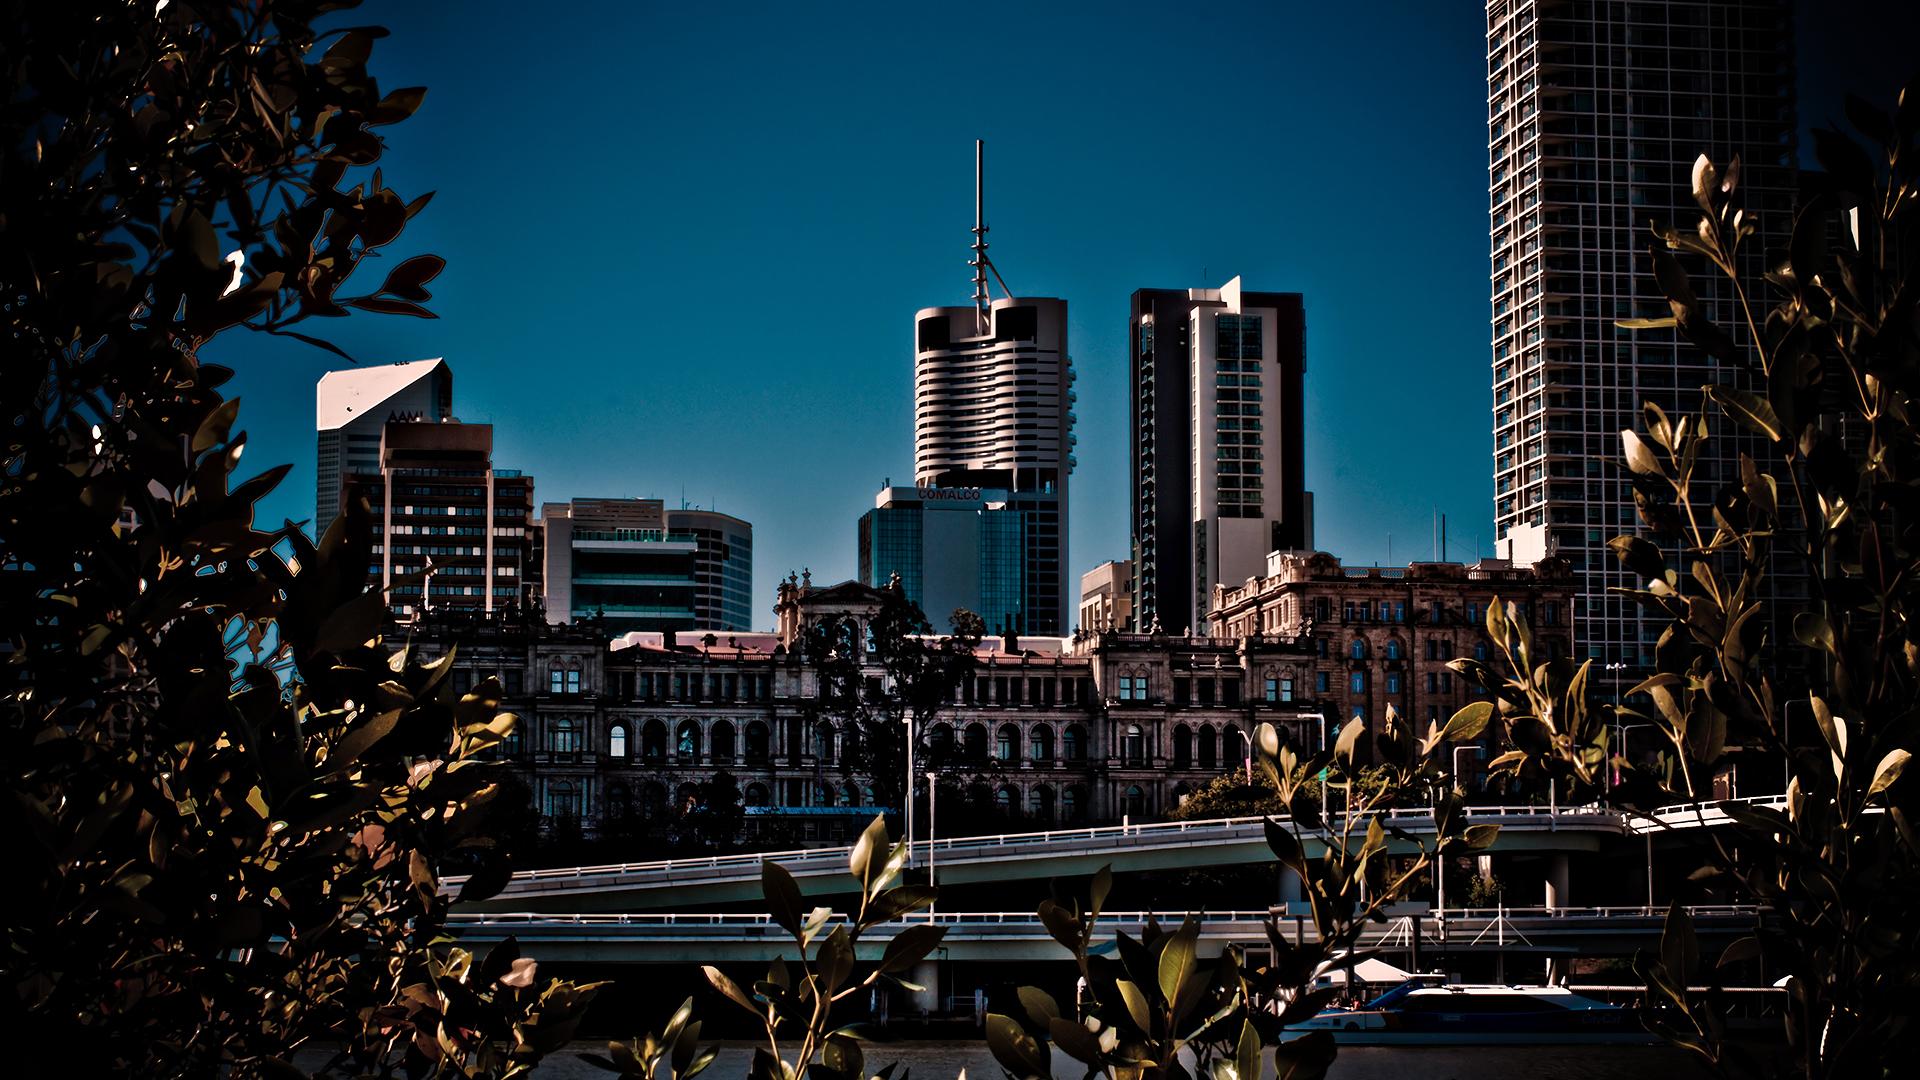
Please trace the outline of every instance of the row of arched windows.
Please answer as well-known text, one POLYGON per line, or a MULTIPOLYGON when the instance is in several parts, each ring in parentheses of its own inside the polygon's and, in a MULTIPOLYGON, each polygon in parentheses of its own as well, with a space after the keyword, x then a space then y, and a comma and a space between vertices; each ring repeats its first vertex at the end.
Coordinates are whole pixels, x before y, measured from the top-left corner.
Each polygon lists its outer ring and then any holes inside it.
MULTIPOLYGON (((671 758, 681 764, 711 763, 732 764, 739 758, 738 734, 733 723, 724 719, 714 721, 704 735, 700 725, 690 720, 681 722, 674 730, 670 745, 667 724, 658 718, 645 721, 639 732, 637 760, 650 763, 664 763, 671 758)), ((762 721, 751 721, 745 728, 744 760, 746 764, 764 764, 770 760, 771 730, 762 721)), ((577 751, 579 734, 570 720, 560 718, 548 722, 549 748, 556 753, 577 751)), ((609 725, 607 751, 611 758, 630 761, 636 757, 628 722, 616 721, 609 725)))
MULTIPOLYGON (((1086 760, 1088 752, 1087 728, 1080 724, 1070 724, 1063 730, 1057 747, 1054 727, 1043 723, 1032 725, 1023 738, 1020 725, 1002 724, 994 734, 992 742, 993 759, 1004 762, 1027 760, 1039 763, 1049 763, 1056 760, 1056 748, 1060 755, 1059 760, 1078 762, 1086 760)), ((985 723, 974 722, 966 725, 959 734, 957 742, 954 726, 938 722, 930 729, 929 742, 935 760, 958 758, 965 760, 982 761, 987 760, 989 748, 989 729, 985 723)))

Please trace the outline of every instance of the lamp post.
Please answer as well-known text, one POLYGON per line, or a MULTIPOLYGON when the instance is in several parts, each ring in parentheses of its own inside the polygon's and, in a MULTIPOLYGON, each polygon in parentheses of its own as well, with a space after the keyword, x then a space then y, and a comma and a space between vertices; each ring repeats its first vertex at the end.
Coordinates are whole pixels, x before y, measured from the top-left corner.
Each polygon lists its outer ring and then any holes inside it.
MULTIPOLYGON (((1645 833, 1645 866, 1647 890, 1646 912, 1651 913, 1654 909, 1654 886, 1652 840, 1652 829, 1645 833)), ((1623 760, 1626 755, 1626 733, 1637 728, 1653 728, 1658 726, 1651 723, 1618 724, 1619 753, 1623 760)))
MULTIPOLYGON (((929 888, 936 887, 935 871, 936 869, 934 848, 937 830, 937 784, 940 773, 930 769, 926 774, 929 794, 928 878, 929 888)), ((928 922, 934 921, 935 911, 935 901, 930 901, 928 908, 928 922)))
MULTIPOLYGON (((1607 779, 1606 788, 1610 791, 1611 787, 1619 783, 1618 769, 1609 763, 1605 775, 1607 779)), ((1622 661, 1614 661, 1603 664, 1603 670, 1609 673, 1609 678, 1614 673, 1625 671, 1628 665, 1622 661)))
POLYGON ((904 811, 907 852, 907 869, 913 867, 914 834, 914 793, 916 775, 914 760, 914 736, 911 709, 902 717, 906 730, 906 782, 904 786, 904 811))
POLYGON ((1253 746, 1249 732, 1236 728, 1236 730, 1243 740, 1246 751, 1243 764, 1245 769, 1245 783, 1247 787, 1251 787, 1253 783, 1253 746))

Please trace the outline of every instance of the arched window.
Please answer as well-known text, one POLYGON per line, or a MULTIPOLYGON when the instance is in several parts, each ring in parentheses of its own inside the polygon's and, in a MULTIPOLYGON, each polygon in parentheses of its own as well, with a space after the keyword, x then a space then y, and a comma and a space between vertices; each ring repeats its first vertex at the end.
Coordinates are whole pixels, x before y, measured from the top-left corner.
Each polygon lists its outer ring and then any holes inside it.
POLYGON ((666 755, 666 731, 665 726, 660 719, 651 719, 646 722, 642 729, 641 740, 641 754, 644 761, 651 763, 663 762, 666 755))
POLYGON ((1079 787, 1069 787, 1061 795, 1061 820, 1065 822, 1075 822, 1081 820, 1084 812, 1085 800, 1082 791, 1079 787))
POLYGON ((564 673, 558 661, 552 661, 549 668, 549 694, 561 694, 564 689, 564 673))
POLYGON ((820 763, 832 763, 834 759, 834 731, 832 725, 826 722, 822 722, 816 726, 814 736, 814 755, 820 763))
POLYGON ((861 805, 859 788, 854 784, 849 782, 844 785, 842 793, 842 805, 849 808, 861 805))
POLYGON ((841 735, 840 755, 842 760, 857 766, 861 764, 861 744, 858 723, 850 721, 841 735))
POLYGON ((744 801, 747 806, 759 807, 767 805, 769 796, 768 789, 762 784, 755 782, 748 785, 744 793, 744 801))
POLYGON ((1086 731, 1081 724, 1070 724, 1064 733, 1064 750, 1066 759, 1071 762, 1085 761, 1088 753, 1086 731))
POLYGON ((1223 731, 1222 743, 1227 766, 1234 769, 1240 768, 1245 760, 1246 744, 1238 726, 1230 725, 1223 731))
POLYGON ((547 814, 550 818, 559 819, 578 820, 581 815, 581 793, 579 788, 569 780, 557 779, 549 782, 547 814))
POLYGON ((1198 765, 1204 769, 1213 769, 1217 767, 1218 761, 1217 734, 1215 728, 1204 726, 1199 729, 1198 742, 1198 765))
POLYGON ((698 763, 701 749, 701 734, 697 725, 692 721, 685 721, 679 727, 676 739, 676 756, 682 764, 698 763))
POLYGON ((719 764, 733 764, 735 757, 735 729, 729 721, 721 720, 714 723, 711 734, 711 760, 719 764))
POLYGON ((1019 808, 1018 794, 1012 787, 1004 786, 997 790, 994 797, 996 808, 1001 815, 1007 817, 1013 817, 1019 808))
POLYGON ((946 761, 953 756, 954 746, 954 732, 950 725, 943 723, 936 723, 932 728, 929 739, 932 759, 937 763, 946 761))
POLYGON ((1029 811, 1032 818, 1039 822, 1049 823, 1054 819, 1055 797, 1052 787, 1040 784, 1032 790, 1029 797, 1029 811))
POLYGON ((746 762, 751 765, 765 765, 769 759, 770 732, 766 724, 756 720, 748 725, 746 733, 746 762))
POLYGON ((1354 660, 1364 660, 1368 655, 1366 639, 1355 636, 1350 643, 1350 658, 1354 660))
POLYGON ((1050 763, 1054 756, 1054 736, 1051 726, 1042 724, 1034 727, 1030 735, 1030 759, 1037 763, 1050 763))
POLYGON ((1397 660, 1402 658, 1402 649, 1400 641, 1396 638, 1389 638, 1386 644, 1386 658, 1390 660, 1397 660))
POLYGON ((1009 724, 1001 727, 998 732, 996 752, 999 760, 1009 762, 1017 760, 1019 745, 1019 731, 1016 726, 1009 724))
POLYGON ((610 725, 608 740, 608 752, 610 757, 617 760, 626 760, 629 755, 629 736, 627 724, 619 722, 610 725))
POLYGON ((619 821, 632 815, 632 797, 631 790, 626 782, 616 780, 608 784, 604 800, 606 817, 619 821))
POLYGON ((549 750, 556 755, 572 754, 578 752, 578 732, 571 718, 562 716, 554 719, 549 726, 549 750))
POLYGON ((1173 764, 1175 768, 1189 768, 1192 764, 1192 732, 1185 724, 1175 726, 1173 733, 1173 764))
POLYGON ((984 725, 978 723, 968 724, 965 730, 965 755, 969 760, 980 761, 985 759, 987 747, 987 733, 984 725))
POLYGON ((1127 788, 1123 794, 1121 804, 1122 813, 1130 819, 1136 819, 1144 816, 1145 806, 1145 796, 1140 786, 1134 785, 1127 788))
POLYGON ((1123 742, 1125 760, 1127 764, 1137 766, 1145 764, 1146 746, 1144 734, 1140 726, 1136 724, 1128 725, 1123 742))

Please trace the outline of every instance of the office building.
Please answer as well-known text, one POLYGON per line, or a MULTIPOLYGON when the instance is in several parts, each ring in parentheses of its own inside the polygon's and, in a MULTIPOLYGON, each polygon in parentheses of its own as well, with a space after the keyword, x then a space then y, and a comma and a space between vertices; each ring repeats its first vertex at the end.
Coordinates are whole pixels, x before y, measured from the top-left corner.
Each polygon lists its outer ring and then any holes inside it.
POLYGON ((1108 560, 1081 576, 1078 631, 1087 634, 1132 630, 1133 603, 1132 599, 1133 569, 1130 560, 1116 561, 1108 560))
POLYGON ((632 631, 695 630, 699 588, 697 574, 701 546, 693 535, 671 529, 662 501, 654 499, 576 499, 568 503, 547 503, 541 508, 546 618, 552 624, 598 620, 609 637, 632 631))
POLYGON ((452 421, 390 420, 383 424, 377 470, 350 475, 345 492, 365 497, 373 510, 370 587, 385 590, 391 610, 405 616, 434 611, 494 612, 535 606, 540 588, 540 567, 532 556, 533 479, 516 470, 494 469, 492 461, 493 426, 452 421))
POLYGON ((692 537, 697 545, 695 564, 694 628, 703 630, 744 631, 752 629, 753 553, 753 525, 736 517, 711 510, 684 508, 666 512, 667 530, 676 535, 692 537))
POLYGON ((1026 570, 1027 512, 1014 502, 1010 491, 978 488, 883 486, 874 505, 858 522, 858 570, 860 583, 878 588, 898 574, 906 597, 921 608, 936 632, 949 632, 951 614, 962 607, 981 616, 989 634, 1028 632, 1026 570))
MULTIPOLYGON (((1595 660, 1597 688, 1610 692, 1643 679, 1666 621, 1611 591, 1643 585, 1605 546, 1612 537, 1637 530, 1634 494, 1622 467, 1620 430, 1641 427, 1641 405, 1650 399, 1674 416, 1718 415, 1699 388, 1746 381, 1742 369, 1717 361, 1670 331, 1625 331, 1617 319, 1671 314, 1648 256, 1650 223, 1692 232, 1701 213, 1690 194, 1692 165, 1702 152, 1723 167, 1737 154, 1743 160, 1737 197, 1760 232, 1745 242, 1747 281, 1758 281, 1765 252, 1781 248, 1791 219, 1795 143, 1792 9, 1784 0, 1732 0, 1660 4, 1492 0, 1487 5, 1493 458, 1497 552, 1519 564, 1557 553, 1578 577, 1578 654, 1595 660)), ((1706 498, 1737 476, 1737 453, 1748 443, 1732 424, 1718 423, 1693 485, 1706 498)), ((1744 341, 1738 306, 1713 274, 1693 278, 1712 321, 1744 341)), ((1769 640, 1787 640, 1782 627, 1769 640)))
POLYGON ((380 471, 380 446, 385 424, 390 420, 446 420, 452 417, 452 373, 444 360, 434 359, 326 372, 316 385, 317 474, 313 535, 319 538, 341 510, 341 490, 349 476, 375 473, 380 471))
POLYGON ((1235 585, 1261 572, 1268 552, 1309 548, 1313 542, 1311 495, 1305 491, 1303 452, 1304 305, 1300 294, 1245 292, 1237 276, 1219 289, 1139 290, 1133 293, 1130 316, 1132 472, 1131 496, 1135 623, 1142 630, 1156 626, 1169 632, 1203 629, 1215 584, 1235 585))
POLYGON ((1573 578, 1564 562, 1552 558, 1528 567, 1488 558, 1469 565, 1439 562, 1416 563, 1403 567, 1346 567, 1328 553, 1273 552, 1262 575, 1237 586, 1217 586, 1207 631, 1216 639, 1277 641, 1304 645, 1310 657, 1304 669, 1273 675, 1288 681, 1259 688, 1283 700, 1305 698, 1325 703, 1333 719, 1361 718, 1375 731, 1389 704, 1420 733, 1432 722, 1442 723, 1480 693, 1446 665, 1457 657, 1499 664, 1486 630, 1486 613, 1496 601, 1514 605, 1515 618, 1529 627, 1536 664, 1570 656, 1574 633, 1573 578))
MULTIPOLYGON (((975 294, 971 307, 926 307, 915 314, 915 483, 920 488, 979 489, 1006 493, 1005 508, 1021 514, 1021 565, 997 569, 1000 579, 1021 578, 1022 599, 1009 630, 1020 633, 1060 634, 1070 625, 1071 614, 1064 560, 1068 538, 1067 491, 1073 465, 1073 373, 1068 349, 1067 304, 1059 299, 1009 296, 990 300, 986 273, 999 274, 987 257, 982 205, 977 197, 974 252, 975 294)), ((977 157, 977 192, 984 189, 977 157)))

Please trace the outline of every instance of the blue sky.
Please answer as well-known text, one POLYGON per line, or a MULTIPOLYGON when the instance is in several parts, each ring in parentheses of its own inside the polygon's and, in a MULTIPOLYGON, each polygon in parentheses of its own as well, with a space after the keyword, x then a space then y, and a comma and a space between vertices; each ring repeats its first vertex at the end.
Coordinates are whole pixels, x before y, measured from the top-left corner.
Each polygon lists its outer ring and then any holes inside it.
MULTIPOLYGON (((988 140, 988 217, 995 261, 1016 293, 1066 298, 1078 391, 1079 467, 1072 479, 1071 565, 1076 574, 1128 550, 1126 304, 1134 288, 1214 286, 1238 274, 1250 289, 1304 292, 1307 313, 1306 454, 1321 547, 1356 563, 1427 557, 1435 507, 1449 515, 1455 558, 1491 550, 1483 19, 1476 3, 1295 4, 1174 6, 873 5, 548 4, 533 19, 524 4, 372 4, 355 18, 390 26, 372 61, 383 87, 429 86, 421 113, 386 133, 385 177, 403 196, 439 192, 392 253, 445 255, 429 321, 364 314, 312 323, 366 364, 444 355, 454 367, 457 414, 496 425, 496 464, 533 473, 538 500, 643 495, 719 508, 755 523, 756 624, 770 624, 772 586, 792 568, 832 581, 855 573, 854 523, 884 479, 911 477, 911 314, 920 307, 968 300, 973 138, 988 140)), ((229 335, 203 355, 235 367, 251 464, 296 463, 265 507, 267 521, 312 516, 314 381, 337 357, 255 335, 229 335)))

